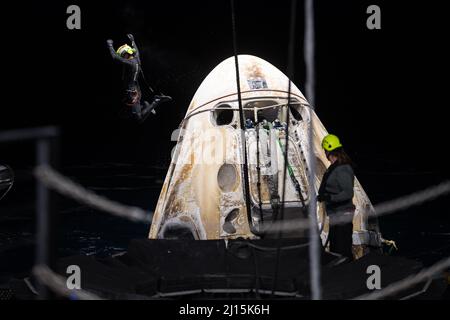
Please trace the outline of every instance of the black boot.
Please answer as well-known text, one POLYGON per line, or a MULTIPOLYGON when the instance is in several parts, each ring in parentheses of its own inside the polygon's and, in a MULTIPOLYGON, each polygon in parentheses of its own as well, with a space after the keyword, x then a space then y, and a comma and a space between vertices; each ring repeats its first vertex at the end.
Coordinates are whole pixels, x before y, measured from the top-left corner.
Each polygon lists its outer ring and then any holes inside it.
POLYGON ((158 103, 159 104, 165 102, 171 101, 173 99, 169 96, 163 95, 155 95, 154 98, 154 102, 158 103))
POLYGON ((157 114, 156 113, 154 109, 155 108, 157 104, 154 102, 151 103, 153 104, 150 104, 146 101, 144 101, 144 105, 142 109, 141 115, 139 118, 139 122, 142 123, 148 116, 151 111, 153 114, 157 114))
POLYGON ((162 103, 173 100, 172 99, 172 98, 168 96, 160 95, 155 95, 152 103, 150 104, 146 101, 144 101, 144 107, 142 111, 142 116, 140 122, 143 122, 148 116, 151 111, 154 114, 156 114, 155 108, 162 103))

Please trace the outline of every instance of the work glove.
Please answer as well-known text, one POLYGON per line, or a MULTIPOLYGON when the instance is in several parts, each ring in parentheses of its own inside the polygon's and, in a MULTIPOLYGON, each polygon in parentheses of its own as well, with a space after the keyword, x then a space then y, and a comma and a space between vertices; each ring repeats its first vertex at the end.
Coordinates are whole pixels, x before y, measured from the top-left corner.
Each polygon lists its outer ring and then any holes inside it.
POLYGON ((127 37, 131 40, 129 41, 134 41, 134 38, 132 34, 127 34, 127 37))
POLYGON ((317 197, 317 201, 322 202, 330 202, 331 200, 331 195, 327 193, 323 194, 319 194, 317 197))
POLYGON ((113 40, 109 39, 107 41, 107 45, 109 46, 113 46, 113 40))

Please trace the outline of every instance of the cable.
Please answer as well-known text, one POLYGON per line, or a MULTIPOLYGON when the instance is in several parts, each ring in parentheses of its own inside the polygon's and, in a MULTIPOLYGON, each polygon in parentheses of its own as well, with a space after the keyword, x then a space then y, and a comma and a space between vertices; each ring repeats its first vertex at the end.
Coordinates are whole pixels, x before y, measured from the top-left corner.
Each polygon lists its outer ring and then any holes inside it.
POLYGON ((150 86, 146 80, 146 79, 143 72, 141 68, 140 67, 140 72, 145 84, 152 94, 156 94, 155 93, 154 89, 150 86))
POLYGON ((248 169, 247 149, 246 145, 245 128, 245 116, 243 110, 241 93, 240 84, 239 67, 237 49, 236 23, 235 14, 235 9, 234 0, 230 0, 231 4, 232 35, 233 41, 233 47, 235 62, 235 66, 237 89, 240 119, 240 124, 242 145, 244 161, 243 171, 244 179, 244 191, 247 213, 247 218, 249 226, 251 232, 257 235, 261 235, 261 233, 254 228, 252 218, 252 209, 250 197, 250 187, 248 169))
MULTIPOLYGON (((285 146, 284 155, 284 162, 282 179, 283 183, 282 191, 280 220, 283 221, 284 219, 285 199, 286 189, 286 176, 288 164, 288 160, 289 128, 290 118, 289 120, 290 110, 291 86, 291 79, 293 79, 294 73, 294 63, 295 41, 296 15, 297 0, 291 0, 291 9, 289 37, 288 52, 288 64, 287 68, 288 86, 288 98, 286 110, 285 146)), ((278 233, 276 265, 272 290, 272 297, 276 289, 276 285, 278 277, 279 267, 279 263, 281 252, 280 247, 282 231, 278 228, 278 233)), ((300 198, 301 196, 301 190, 300 192, 300 198)))
MULTIPOLYGON (((255 123, 256 135, 256 140, 257 146, 256 144, 257 150, 256 154, 257 160, 257 181, 258 197, 259 201, 258 201, 260 217, 262 226, 264 224, 263 209, 262 211, 261 185, 260 158, 260 145, 259 147, 260 141, 259 137, 260 123, 258 122, 256 123, 255 123)), ((258 120, 255 117, 255 122, 258 120)))
POLYGON ((50 167, 41 165, 35 168, 34 173, 35 177, 48 187, 66 196, 91 207, 114 215, 134 221, 148 223, 151 221, 151 214, 140 208, 125 205, 108 199, 96 194, 91 191, 87 190, 80 185, 74 182, 68 178, 62 175, 50 167))

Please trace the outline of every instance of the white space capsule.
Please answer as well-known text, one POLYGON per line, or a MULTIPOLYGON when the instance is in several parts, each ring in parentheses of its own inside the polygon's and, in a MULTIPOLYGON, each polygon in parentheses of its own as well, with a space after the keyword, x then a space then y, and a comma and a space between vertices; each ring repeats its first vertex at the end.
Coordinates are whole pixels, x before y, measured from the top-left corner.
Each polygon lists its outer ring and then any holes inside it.
MULTIPOLYGON (((241 99, 247 125, 243 135, 241 129, 234 57, 228 58, 211 71, 197 90, 180 125, 178 141, 154 214, 149 237, 154 239, 184 237, 202 240, 211 239, 258 238, 264 230, 267 237, 275 214, 280 211, 283 189, 284 148, 286 140, 285 126, 288 96, 288 77, 278 69, 266 61, 252 55, 238 55, 241 99), (247 154, 249 190, 251 211, 246 208, 243 141, 244 135, 247 154)), ((328 133, 299 89, 291 82, 288 164, 284 208, 284 226, 291 227, 284 230, 283 236, 302 237, 301 227, 296 230, 296 222, 304 220, 311 193, 307 178, 309 167, 308 125, 312 116, 313 134, 313 146, 316 162, 314 193, 318 190, 322 176, 329 164, 321 147, 321 140, 328 133)), ((354 245, 364 247, 371 241, 379 242, 378 227, 368 223, 367 213, 374 209, 360 184, 355 178, 354 203, 356 207, 353 238, 354 245)), ((318 204, 317 214, 323 242, 327 238, 328 225, 323 206, 318 204)))

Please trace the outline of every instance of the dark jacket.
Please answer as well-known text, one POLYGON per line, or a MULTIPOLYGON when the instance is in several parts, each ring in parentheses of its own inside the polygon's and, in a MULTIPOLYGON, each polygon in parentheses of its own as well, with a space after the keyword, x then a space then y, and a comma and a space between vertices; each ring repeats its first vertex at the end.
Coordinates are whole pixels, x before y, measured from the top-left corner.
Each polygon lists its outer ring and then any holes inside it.
POLYGON ((117 54, 112 45, 109 46, 110 53, 113 59, 123 64, 124 68, 123 73, 123 78, 122 76, 124 88, 126 90, 135 90, 139 88, 138 79, 141 68, 141 63, 140 58, 139 51, 134 41, 133 40, 132 45, 136 50, 134 57, 131 59, 126 59, 117 54))
POLYGON ((349 164, 339 165, 335 163, 328 168, 323 177, 319 191, 319 195, 323 195, 328 194, 329 201, 325 201, 326 210, 328 215, 338 212, 346 211, 355 209, 352 199, 354 194, 354 178, 355 180, 353 169, 349 164))

